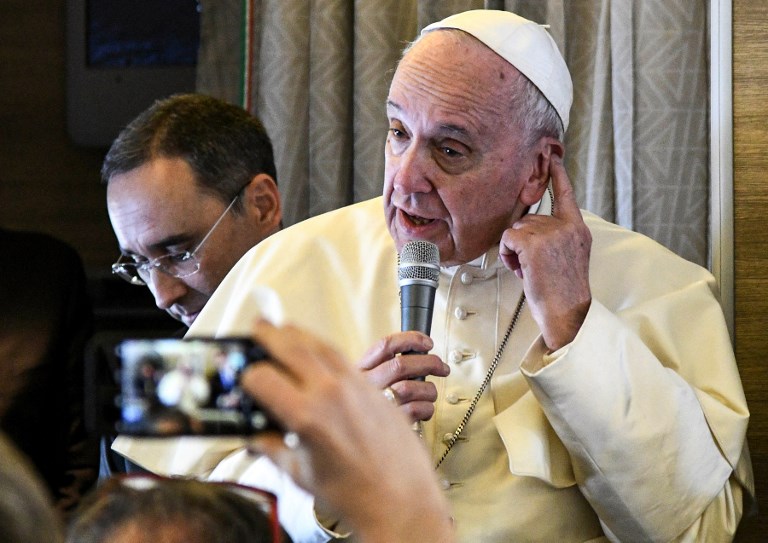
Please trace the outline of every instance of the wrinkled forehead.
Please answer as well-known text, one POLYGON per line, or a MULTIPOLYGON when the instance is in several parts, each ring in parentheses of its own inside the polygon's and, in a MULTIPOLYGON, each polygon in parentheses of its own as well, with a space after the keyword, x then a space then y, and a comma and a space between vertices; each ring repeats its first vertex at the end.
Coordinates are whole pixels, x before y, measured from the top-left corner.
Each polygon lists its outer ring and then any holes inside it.
POLYGON ((115 176, 107 186, 107 208, 110 221, 121 247, 137 252, 143 252, 142 246, 154 246, 170 240, 180 239, 187 235, 204 231, 216 217, 222 205, 218 199, 201 191, 191 177, 183 175, 182 170, 146 167, 133 170, 115 176))
POLYGON ((404 107, 412 106, 419 109, 422 115, 431 115, 438 112, 475 117, 484 124, 508 123, 512 113, 514 84, 521 76, 520 72, 475 38, 459 30, 440 30, 425 35, 409 48, 399 64, 390 88, 389 103, 404 107))

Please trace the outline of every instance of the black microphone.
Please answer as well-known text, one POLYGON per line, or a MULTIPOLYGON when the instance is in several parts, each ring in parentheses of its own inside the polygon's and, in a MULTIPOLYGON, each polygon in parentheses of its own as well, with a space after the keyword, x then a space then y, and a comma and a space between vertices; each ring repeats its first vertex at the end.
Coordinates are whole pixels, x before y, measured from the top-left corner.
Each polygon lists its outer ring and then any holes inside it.
MULTIPOLYGON (((401 331, 415 330, 430 335, 435 294, 438 285, 440 268, 439 263, 439 248, 431 242, 420 240, 415 240, 405 244, 398 256, 398 278, 400 290, 401 316, 401 331)), ((426 354, 410 352, 402 354, 426 354)), ((417 380, 425 380, 422 376, 417 380)))

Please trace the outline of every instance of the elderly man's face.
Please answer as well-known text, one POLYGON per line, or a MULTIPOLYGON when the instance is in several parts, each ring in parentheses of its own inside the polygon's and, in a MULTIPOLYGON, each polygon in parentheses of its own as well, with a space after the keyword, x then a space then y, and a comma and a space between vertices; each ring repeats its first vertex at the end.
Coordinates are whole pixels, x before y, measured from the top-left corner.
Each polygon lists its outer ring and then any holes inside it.
POLYGON ((389 129, 385 153, 384 207, 390 232, 399 251, 408 240, 421 239, 435 243, 439 247, 442 265, 455 265, 474 260, 499 242, 502 232, 523 214, 540 196, 524 188, 533 171, 536 157, 533 151, 523 149, 521 131, 511 123, 510 85, 520 75, 513 67, 479 42, 468 36, 458 37, 455 32, 436 31, 427 35, 409 51, 399 65, 391 85, 387 105, 389 129))

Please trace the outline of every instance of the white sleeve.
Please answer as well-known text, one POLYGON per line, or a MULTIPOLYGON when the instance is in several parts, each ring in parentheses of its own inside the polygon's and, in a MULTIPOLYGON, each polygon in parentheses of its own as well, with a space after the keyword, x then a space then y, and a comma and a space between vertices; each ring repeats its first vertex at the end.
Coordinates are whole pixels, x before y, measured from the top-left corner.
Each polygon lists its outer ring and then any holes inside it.
MULTIPOLYGON (((742 508, 729 506, 733 496, 729 480, 742 454, 748 414, 727 333, 718 335, 716 322, 708 333, 697 332, 681 337, 668 320, 659 320, 660 329, 642 331, 642 326, 652 327, 652 318, 637 326, 627 325, 633 318, 620 319, 594 299, 586 320, 574 342, 549 355, 541 340, 527 354, 521 367, 540 406, 569 453, 577 483, 599 517, 608 536, 616 540, 670 541, 706 518, 724 525, 739 523, 742 508), (704 515, 710 504, 728 515, 704 515)), ((687 322, 693 331, 706 316, 693 314, 687 322)), ((644 308, 645 317, 664 314, 664 308, 644 308)))

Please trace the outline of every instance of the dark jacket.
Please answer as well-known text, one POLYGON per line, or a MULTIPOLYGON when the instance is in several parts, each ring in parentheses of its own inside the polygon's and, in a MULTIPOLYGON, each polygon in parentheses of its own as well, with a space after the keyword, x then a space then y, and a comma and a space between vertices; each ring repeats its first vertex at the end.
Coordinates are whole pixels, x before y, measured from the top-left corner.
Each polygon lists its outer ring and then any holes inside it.
POLYGON ((98 442, 87 435, 83 423, 83 398, 84 348, 93 328, 93 312, 88 298, 86 278, 79 255, 67 244, 43 234, 0 230, 0 427, 30 459, 50 488, 58 508, 66 512, 76 505, 83 493, 93 485, 98 473, 98 442))

